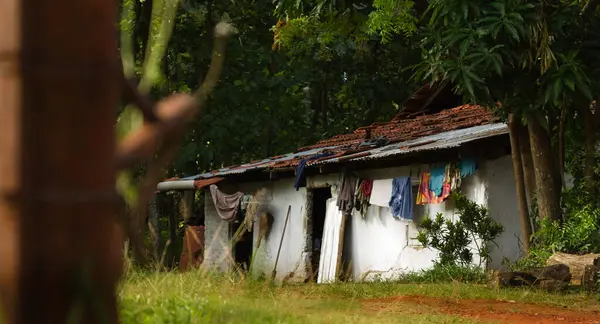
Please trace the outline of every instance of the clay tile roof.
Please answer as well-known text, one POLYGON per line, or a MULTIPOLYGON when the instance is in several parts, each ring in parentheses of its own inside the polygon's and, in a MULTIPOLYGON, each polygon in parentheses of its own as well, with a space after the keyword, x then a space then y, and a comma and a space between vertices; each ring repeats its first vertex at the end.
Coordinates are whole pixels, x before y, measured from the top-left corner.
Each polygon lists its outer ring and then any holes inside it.
POLYGON ((398 142, 435 134, 448 131, 493 123, 497 120, 491 111, 480 106, 467 104, 435 114, 418 116, 414 118, 398 120, 396 118, 387 123, 375 123, 369 126, 359 128, 350 134, 342 134, 318 142, 312 145, 301 148, 299 151, 303 151, 311 149, 336 145, 337 146, 354 146, 364 141, 366 128, 371 128, 371 138, 381 137, 385 136, 392 142, 398 142))
POLYGON ((253 163, 212 171, 208 179, 200 179, 195 182, 196 189, 202 188, 221 181, 223 176, 242 173, 251 170, 278 169, 296 167, 302 159, 309 158, 321 153, 328 152, 329 156, 309 161, 307 165, 333 159, 344 160, 346 157, 368 155, 363 149, 357 146, 366 140, 366 129, 370 129, 370 138, 386 137, 390 144, 397 143, 446 132, 496 123, 500 121, 490 110, 480 106, 467 104, 455 108, 444 110, 439 113, 401 119, 397 116, 389 122, 380 122, 359 128, 351 133, 338 135, 320 141, 314 144, 300 148, 294 153, 276 156, 253 163))

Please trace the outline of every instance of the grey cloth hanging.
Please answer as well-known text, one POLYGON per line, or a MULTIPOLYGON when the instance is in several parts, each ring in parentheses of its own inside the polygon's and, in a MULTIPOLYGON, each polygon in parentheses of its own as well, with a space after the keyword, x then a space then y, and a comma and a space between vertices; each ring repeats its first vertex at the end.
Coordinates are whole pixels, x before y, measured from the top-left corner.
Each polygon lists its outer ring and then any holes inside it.
POLYGON ((350 214, 354 206, 355 191, 358 179, 357 177, 349 173, 345 173, 343 177, 341 186, 339 194, 337 200, 337 205, 340 211, 344 212, 346 214, 350 214))
POLYGON ((233 222, 236 218, 236 213, 239 206, 244 193, 240 192, 235 193, 230 195, 225 194, 220 191, 216 185, 211 185, 209 188, 211 193, 212 199, 216 209, 218 215, 222 219, 228 222, 233 222))

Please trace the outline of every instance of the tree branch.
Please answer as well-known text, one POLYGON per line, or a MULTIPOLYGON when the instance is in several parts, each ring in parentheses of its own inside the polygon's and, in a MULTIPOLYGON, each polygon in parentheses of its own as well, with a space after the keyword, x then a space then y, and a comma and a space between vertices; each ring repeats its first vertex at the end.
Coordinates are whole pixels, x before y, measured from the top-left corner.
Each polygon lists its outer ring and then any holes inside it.
POLYGON ((196 92, 194 97, 183 94, 174 94, 159 102, 155 112, 159 122, 153 123, 146 123, 137 131, 131 134, 121 142, 117 150, 117 168, 123 169, 143 160, 151 160, 160 145, 159 158, 149 162, 146 176, 140 187, 137 202, 132 214, 129 236, 134 250, 134 254, 138 262, 143 265, 147 264, 147 259, 142 237, 145 217, 148 203, 155 191, 156 184, 164 174, 164 170, 172 161, 181 146, 181 139, 185 133, 185 124, 191 120, 197 113, 202 111, 210 93, 218 82, 222 69, 227 41, 234 29, 231 25, 221 22, 215 28, 215 43, 210 67, 204 82, 196 92))

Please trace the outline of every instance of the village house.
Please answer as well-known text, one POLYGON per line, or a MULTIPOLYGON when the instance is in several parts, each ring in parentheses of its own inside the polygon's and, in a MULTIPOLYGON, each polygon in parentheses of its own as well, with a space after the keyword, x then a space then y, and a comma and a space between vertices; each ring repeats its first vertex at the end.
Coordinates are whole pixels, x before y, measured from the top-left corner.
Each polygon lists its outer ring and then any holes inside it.
MULTIPOLYGON (((486 109, 474 104, 448 108, 451 103, 432 100, 426 104, 416 99, 409 106, 429 107, 429 113, 418 110, 414 117, 405 112, 390 121, 359 128, 352 133, 339 135, 299 149, 295 152, 186 178, 161 182, 158 191, 183 190, 205 190, 205 237, 204 266, 210 269, 231 270, 236 264, 247 263, 253 254, 252 271, 253 275, 270 277, 273 272, 278 279, 303 282, 317 274, 318 282, 332 281, 343 271, 352 280, 392 279, 400 274, 430 268, 437 257, 437 251, 423 247, 416 239, 421 219, 442 213, 445 218, 456 221, 457 216, 451 200, 416 202, 423 176, 430 176, 433 185, 434 173, 448 165, 461 165, 460 185, 452 190, 459 190, 471 200, 488 208, 490 216, 506 228, 492 249, 488 268, 501 268, 503 259, 514 260, 521 256, 519 219, 507 126, 486 109), (213 194, 243 200, 242 194, 255 194, 261 189, 268 194, 261 201, 260 209, 273 217, 267 237, 259 240, 260 225, 255 216, 253 227, 236 246, 229 245, 230 239, 243 219, 228 223, 214 205, 213 194), (339 211, 336 198, 347 193, 343 181, 351 175, 367 181, 370 205, 361 212, 354 207, 350 213, 339 211), (393 211, 388 207, 395 178, 408 180, 411 188, 409 213, 393 211)), ((363 183, 351 190, 362 194, 363 183)))

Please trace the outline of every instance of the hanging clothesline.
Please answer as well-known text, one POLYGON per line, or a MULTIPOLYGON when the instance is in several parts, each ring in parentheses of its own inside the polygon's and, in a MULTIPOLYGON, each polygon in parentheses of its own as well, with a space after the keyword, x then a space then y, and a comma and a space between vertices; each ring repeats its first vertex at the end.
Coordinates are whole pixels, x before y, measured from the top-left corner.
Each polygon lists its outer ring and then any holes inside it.
POLYGON ((394 218, 412 219, 413 207, 413 201, 420 205, 443 203, 450 196, 451 192, 459 189, 463 178, 475 174, 476 168, 476 162, 474 158, 468 157, 455 162, 433 165, 428 171, 422 172, 416 178, 412 178, 412 168, 408 177, 404 176, 391 179, 372 180, 366 179, 358 179, 354 174, 345 172, 342 177, 340 195, 338 199, 338 209, 347 214, 351 213, 352 207, 364 217, 366 217, 368 206, 373 205, 383 207, 389 207, 394 218), (418 185, 417 196, 413 198, 413 187, 418 185))

